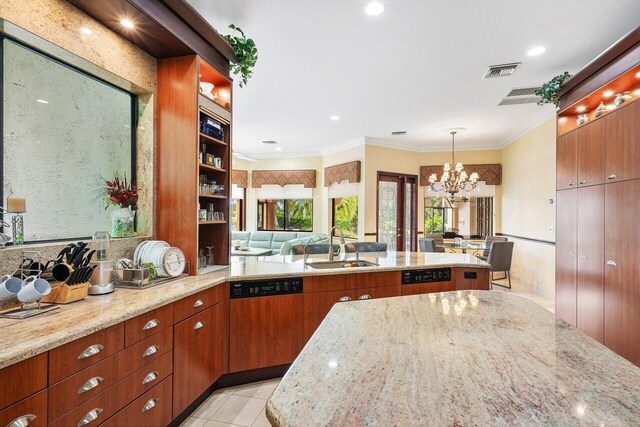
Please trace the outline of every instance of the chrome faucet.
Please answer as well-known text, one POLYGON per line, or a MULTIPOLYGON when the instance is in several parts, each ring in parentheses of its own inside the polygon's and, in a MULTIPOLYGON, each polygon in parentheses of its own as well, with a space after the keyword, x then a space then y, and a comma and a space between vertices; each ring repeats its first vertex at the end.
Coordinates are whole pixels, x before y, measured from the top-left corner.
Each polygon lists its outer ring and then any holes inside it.
POLYGON ((338 226, 334 226, 330 229, 329 238, 329 251, 328 258, 329 256, 329 261, 334 261, 333 242, 333 231, 337 229, 340 233, 340 241, 341 245, 345 245, 345 240, 343 230, 338 226))

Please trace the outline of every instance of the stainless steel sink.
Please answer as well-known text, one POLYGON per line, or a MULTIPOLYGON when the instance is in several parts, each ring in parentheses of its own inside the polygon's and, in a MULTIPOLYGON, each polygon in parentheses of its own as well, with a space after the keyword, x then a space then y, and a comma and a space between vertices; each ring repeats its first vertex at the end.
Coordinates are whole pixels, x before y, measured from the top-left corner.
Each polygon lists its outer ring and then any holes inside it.
POLYGON ((309 267, 315 269, 330 269, 347 268, 368 267, 377 266, 378 264, 371 262, 363 260, 345 260, 343 261, 324 261, 310 262, 305 265, 309 267))

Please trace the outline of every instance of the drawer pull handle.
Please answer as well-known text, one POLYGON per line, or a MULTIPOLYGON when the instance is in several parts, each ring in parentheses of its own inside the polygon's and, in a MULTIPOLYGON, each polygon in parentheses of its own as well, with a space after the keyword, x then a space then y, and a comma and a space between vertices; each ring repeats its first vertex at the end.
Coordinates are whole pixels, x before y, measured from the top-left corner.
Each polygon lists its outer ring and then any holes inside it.
POLYGON ((143 354, 143 357, 147 357, 152 355, 158 352, 159 348, 159 346, 155 345, 153 345, 148 348, 147 348, 143 354))
POLYGON ((153 398, 148 401, 145 404, 142 409, 142 412, 146 412, 154 408, 156 405, 159 399, 157 398, 153 398))
POLYGON ((152 371, 143 379, 142 384, 147 384, 157 379, 159 373, 156 371, 152 371))
POLYGON ((570 181, 569 186, 574 186, 577 184, 575 182, 571 182, 570 181))
POLYGON ((371 296, 367 294, 364 294, 359 297, 359 300, 366 300, 371 299, 371 296))
POLYGON ((612 266, 617 266, 617 263, 613 260, 609 259, 611 260, 607 260, 607 265, 612 266))
POLYGON ((570 256, 574 257, 576 256, 575 252, 571 251, 569 253, 570 256))
POLYGON ((32 421, 36 419, 36 416, 32 414, 28 414, 19 417, 10 422, 7 426, 8 427, 25 427, 31 424, 32 421))
POLYGON ((344 302, 351 301, 351 298, 348 296, 342 296, 344 297, 340 297, 338 301, 340 302, 344 302))
POLYGON ((143 330, 147 330, 152 329, 158 326, 159 324, 159 320, 155 319, 153 319, 149 321, 144 325, 143 330))
POLYGON ((100 344, 96 344, 88 347, 78 356, 78 360, 86 359, 95 355, 102 351, 104 348, 104 346, 100 344))
POLYGON ((587 257, 584 255, 580 255, 579 258, 583 260, 587 260, 587 257))
POLYGON ((201 328, 204 327, 204 323, 202 321, 198 321, 194 326, 194 328, 192 329, 197 330, 201 328))
POLYGON ((609 180, 613 180, 618 179, 618 176, 616 174, 612 174, 608 176, 607 179, 609 180))
POLYGON ((589 181, 585 180, 581 180, 580 182, 579 180, 579 184, 585 184, 589 181))
POLYGON ((77 425, 77 427, 81 427, 86 425, 96 420, 103 411, 103 409, 101 408, 96 408, 92 410, 91 410, 81 419, 77 425))
POLYGON ((204 303, 201 299, 199 299, 195 301, 193 305, 193 308, 196 308, 201 306, 205 304, 204 303))
POLYGON ((92 378, 91 378, 83 384, 83 386, 79 389, 77 393, 80 394, 84 393, 93 389, 99 386, 100 384, 104 379, 103 377, 97 376, 92 378))

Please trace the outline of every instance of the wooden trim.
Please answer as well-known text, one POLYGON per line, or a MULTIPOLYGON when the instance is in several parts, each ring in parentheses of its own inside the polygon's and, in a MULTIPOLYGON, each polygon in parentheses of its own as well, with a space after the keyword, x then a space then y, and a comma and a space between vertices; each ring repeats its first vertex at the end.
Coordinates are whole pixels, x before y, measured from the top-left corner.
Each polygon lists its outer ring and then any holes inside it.
POLYGON ((513 238, 521 240, 531 241, 532 242, 554 246, 557 244, 553 241, 549 241, 545 240, 526 237, 503 233, 495 233, 496 236, 501 236, 513 238))
MULTIPOLYGON (((374 236, 377 237, 378 233, 376 232, 371 232, 367 233, 364 233, 364 236, 370 237, 374 236)), ((377 211, 376 214, 377 216, 377 211)))
MULTIPOLYGON (((414 214, 412 217, 412 224, 410 225, 411 241, 411 250, 413 251, 417 250, 417 205, 418 187, 419 183, 417 175, 381 171, 377 171, 376 188, 376 230, 375 237, 379 237, 377 232, 379 228, 378 220, 379 208, 379 185, 381 176, 395 177, 400 178, 403 184, 402 187, 402 194, 404 194, 404 185, 407 179, 413 179, 415 184, 415 190, 412 195, 412 207, 414 214)), ((404 203, 398 203, 398 218, 404 220, 404 203)))

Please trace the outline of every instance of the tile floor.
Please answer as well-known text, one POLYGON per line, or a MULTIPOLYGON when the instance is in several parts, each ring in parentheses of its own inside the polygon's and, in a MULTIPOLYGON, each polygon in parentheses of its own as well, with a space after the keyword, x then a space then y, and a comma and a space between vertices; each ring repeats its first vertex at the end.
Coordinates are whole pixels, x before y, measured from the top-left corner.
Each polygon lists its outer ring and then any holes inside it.
MULTIPOLYGON (((265 414, 266 401, 281 379, 279 378, 218 390, 203 403, 181 426, 188 427, 233 427, 237 426, 256 427, 266 427, 270 426, 265 414)), ((494 291, 509 292, 528 298, 554 313, 554 301, 532 292, 524 284, 513 278, 511 290, 495 286, 494 291)), ((496 281, 506 284, 506 280, 496 281)))

